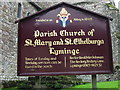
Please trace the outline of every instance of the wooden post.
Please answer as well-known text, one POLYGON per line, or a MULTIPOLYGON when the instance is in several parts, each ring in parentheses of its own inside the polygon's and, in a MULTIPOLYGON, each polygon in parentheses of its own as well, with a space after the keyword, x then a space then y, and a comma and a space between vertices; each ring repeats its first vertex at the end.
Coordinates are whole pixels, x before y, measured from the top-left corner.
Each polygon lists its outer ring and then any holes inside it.
POLYGON ((92 90, 97 90, 97 81, 96 74, 94 75, 92 75, 92 90))
POLYGON ((39 76, 39 84, 40 86, 38 87, 42 88, 41 81, 41 76, 39 76))
POLYGON ((37 88, 41 90, 42 86, 41 83, 41 76, 38 76, 38 79, 35 83, 34 88, 37 88))

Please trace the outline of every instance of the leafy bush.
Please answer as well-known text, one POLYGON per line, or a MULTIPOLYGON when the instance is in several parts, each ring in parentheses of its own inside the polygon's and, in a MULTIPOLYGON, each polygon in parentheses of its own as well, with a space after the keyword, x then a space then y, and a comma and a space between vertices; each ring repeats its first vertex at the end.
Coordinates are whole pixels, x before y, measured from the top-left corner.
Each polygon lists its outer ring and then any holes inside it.
POLYGON ((18 81, 18 83, 17 87, 20 89, 26 89, 33 88, 33 84, 34 86, 33 82, 25 80, 23 81, 18 81))
POLYGON ((3 81, 2 84, 4 88, 14 87, 17 86, 17 82, 15 81, 3 81))
MULTIPOLYGON (((62 76, 42 76, 40 77, 41 79, 41 84, 47 86, 48 88, 52 88, 59 89, 68 87, 81 84, 82 82, 82 80, 80 79, 76 79, 76 76, 66 76, 60 75, 62 76)), ((36 81, 39 77, 35 77, 36 79, 36 81)))
POLYGON ((83 84, 82 80, 81 79, 77 79, 76 76, 66 76, 60 75, 62 76, 40 76, 42 77, 38 76, 34 77, 29 77, 28 80, 20 81, 14 81, 4 82, 3 84, 4 88, 15 87, 19 88, 20 89, 30 89, 34 87, 35 83, 39 82, 40 79, 41 81, 40 82, 42 87, 56 89, 66 88, 77 85, 83 84))

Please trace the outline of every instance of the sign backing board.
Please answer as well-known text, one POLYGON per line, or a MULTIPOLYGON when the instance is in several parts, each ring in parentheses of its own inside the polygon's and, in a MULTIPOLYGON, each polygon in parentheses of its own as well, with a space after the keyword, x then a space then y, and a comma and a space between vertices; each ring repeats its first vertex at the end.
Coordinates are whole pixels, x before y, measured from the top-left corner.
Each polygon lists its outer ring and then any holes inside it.
POLYGON ((112 57, 111 40, 109 24, 109 18, 106 17, 95 13, 93 12, 82 9, 65 3, 61 3, 59 4, 42 11, 23 19, 19 21, 18 22, 18 71, 18 75, 23 76, 30 76, 51 75, 68 75, 87 74, 105 74, 112 73, 113 69, 112 57))

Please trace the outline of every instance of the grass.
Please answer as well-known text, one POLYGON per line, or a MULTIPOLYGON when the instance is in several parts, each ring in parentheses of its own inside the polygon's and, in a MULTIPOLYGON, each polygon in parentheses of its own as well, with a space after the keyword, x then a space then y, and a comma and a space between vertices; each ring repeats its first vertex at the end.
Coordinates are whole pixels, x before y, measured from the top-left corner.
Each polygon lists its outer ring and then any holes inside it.
MULTIPOLYGON (((120 90, 120 85, 120 81, 112 81, 108 82, 99 82, 97 83, 97 87, 98 89, 96 90, 107 90, 105 89, 109 90, 120 90), (119 89, 118 89, 118 88, 119 88, 119 89)), ((91 90, 92 86, 91 83, 89 83, 87 84, 81 85, 77 85, 73 87, 64 89, 60 89, 63 90, 75 90, 73 89, 77 90, 81 90, 79 89, 84 90, 86 90, 87 87, 87 90, 91 90)), ((1 90, 20 90, 15 87, 11 88, 4 88, 1 90)))
MULTIPOLYGON (((97 83, 97 87, 98 89, 96 90, 102 90, 100 89, 104 90, 107 89, 112 90, 120 90, 120 85, 120 81, 112 81, 108 82, 99 82, 97 83), (118 89, 118 88, 119 88, 119 89, 118 89)), ((73 87, 64 89, 60 89, 62 90, 73 90, 79 88, 81 88, 81 90, 83 89, 87 89, 86 88, 90 90, 91 90, 92 86, 92 84, 90 83, 82 85, 77 85, 73 87)))

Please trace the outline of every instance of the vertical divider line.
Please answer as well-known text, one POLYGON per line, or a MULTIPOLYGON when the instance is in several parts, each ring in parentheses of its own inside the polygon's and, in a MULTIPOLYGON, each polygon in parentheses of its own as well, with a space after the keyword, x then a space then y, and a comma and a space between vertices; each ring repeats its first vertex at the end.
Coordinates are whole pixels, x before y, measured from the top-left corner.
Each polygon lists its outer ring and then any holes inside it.
POLYGON ((64 57, 64 63, 65 67, 67 67, 66 62, 66 57, 64 57))

